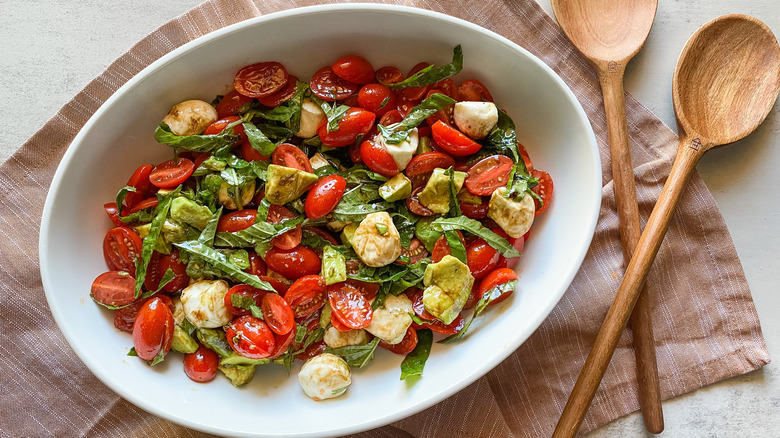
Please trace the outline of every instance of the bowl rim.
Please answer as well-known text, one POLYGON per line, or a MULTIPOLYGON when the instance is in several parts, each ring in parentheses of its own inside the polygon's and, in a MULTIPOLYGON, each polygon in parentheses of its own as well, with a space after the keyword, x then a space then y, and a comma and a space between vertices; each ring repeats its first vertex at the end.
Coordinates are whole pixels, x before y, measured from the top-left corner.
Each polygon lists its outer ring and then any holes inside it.
MULTIPOLYGON (((265 22, 296 16, 343 11, 387 12, 411 14, 467 28, 497 41, 524 55, 533 62, 555 82, 571 104, 586 131, 589 146, 595 157, 591 171, 601 176, 601 165, 597 141, 590 122, 581 104, 574 93, 558 74, 540 59, 523 47, 503 36, 471 22, 439 12, 401 5, 362 3, 335 3, 288 9, 244 20, 213 31, 185 43, 154 61, 137 73, 119 88, 100 106, 79 131, 64 154, 53 177, 43 209, 39 238, 39 262, 42 282, 48 305, 58 327, 77 356, 97 378, 120 396, 146 411, 188 427, 206 432, 219 434, 227 432, 234 433, 167 412, 158 412, 143 397, 117 389, 111 382, 113 378, 89 358, 92 354, 70 341, 77 336, 67 325, 67 316, 55 306, 50 306, 54 299, 54 279, 49 277, 48 243, 46 239, 52 224, 53 188, 59 187, 69 165, 85 137, 105 112, 137 86, 146 76, 205 43, 265 22)), ((455 384, 415 404, 396 411, 390 415, 378 416, 370 420, 347 427, 328 430, 328 434, 349 434, 377 428, 412 415, 436 404, 460 391, 486 374, 504 360, 522 345, 549 315, 565 293, 579 270, 592 241, 599 215, 601 200, 601 179, 595 179, 589 190, 595 204, 589 217, 581 218, 587 221, 586 229, 593 230, 586 238, 586 244, 581 247, 575 258, 580 261, 567 274, 564 287, 550 300, 531 325, 528 335, 515 337, 503 354, 497 354, 477 368, 468 378, 461 379, 455 384)), ((300 434, 294 436, 324 436, 320 433, 300 434)), ((250 436, 267 436, 261 433, 250 436)))

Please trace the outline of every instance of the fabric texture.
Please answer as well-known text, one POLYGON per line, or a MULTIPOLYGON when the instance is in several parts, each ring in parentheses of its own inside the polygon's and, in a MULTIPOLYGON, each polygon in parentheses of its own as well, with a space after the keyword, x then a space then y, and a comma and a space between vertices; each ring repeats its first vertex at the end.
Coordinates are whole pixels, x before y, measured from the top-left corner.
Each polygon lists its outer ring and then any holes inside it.
MULTIPOLYGON (((323 3, 306 0, 210 0, 161 27, 132 48, 76 96, 0 168, 0 337, 0 436, 205 436, 140 410, 99 382, 72 352, 49 312, 41 283, 38 258, 38 232, 44 202, 53 174, 64 152, 84 123, 115 90, 154 60, 190 40, 238 21, 294 7, 323 3)), ((466 19, 509 38, 551 66, 573 90, 586 111, 598 139, 603 168, 603 202, 592 245, 581 268, 566 294, 538 330, 513 354, 490 373, 443 402, 397 423, 354 436, 361 437, 538 437, 550 436, 593 342, 622 275, 623 262, 611 180, 604 110, 597 78, 548 15, 533 0, 455 1, 412 0, 388 2, 428 9, 466 19)), ((648 279, 656 340, 662 397, 669 398, 766 365, 769 358, 747 282, 725 223, 702 179, 692 176, 648 279)), ((625 98, 642 220, 646 220, 669 172, 677 146, 676 135, 630 95, 625 98)), ((630 330, 625 331, 581 429, 588 431, 638 409, 634 359, 630 330)))

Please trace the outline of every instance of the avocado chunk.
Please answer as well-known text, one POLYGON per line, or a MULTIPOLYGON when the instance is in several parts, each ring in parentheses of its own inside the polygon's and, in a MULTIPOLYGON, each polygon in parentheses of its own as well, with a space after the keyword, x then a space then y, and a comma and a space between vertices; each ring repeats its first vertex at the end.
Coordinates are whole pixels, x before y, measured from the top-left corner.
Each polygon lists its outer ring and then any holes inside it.
MULTIPOLYGON (((172 247, 170 243, 166 241, 165 234, 164 235, 166 226, 164 222, 160 235, 155 243, 154 251, 164 254, 170 254, 172 247)), ((148 237, 151 226, 151 222, 146 224, 140 225, 133 227, 133 228, 139 235, 143 240, 147 235, 148 237)))
POLYGON ((230 379, 233 386, 238 387, 247 383, 252 379, 254 373, 255 367, 254 365, 233 365, 231 366, 219 365, 218 369, 224 373, 226 377, 230 379))
POLYGON ((426 268, 423 279, 426 288, 423 292, 423 303, 426 310, 445 324, 449 324, 456 318, 463 308, 471 292, 474 280, 467 265, 450 255, 445 255, 440 262, 429 264, 426 268))
POLYGON ((177 197, 171 202, 170 213, 170 217, 174 220, 179 222, 188 224, 200 230, 204 229, 209 220, 212 218, 212 214, 208 207, 199 204, 185 197, 177 197))
POLYGON ((340 237, 343 244, 348 248, 352 247, 352 240, 354 236, 356 230, 359 224, 353 223, 349 223, 344 226, 341 232, 340 237))
POLYGON ((314 174, 297 169, 271 164, 267 168, 266 179, 265 196, 271 204, 278 205, 283 205, 301 197, 306 191, 310 187, 318 181, 318 177, 314 174))
POLYGON ((411 195, 412 187, 411 181, 403 173, 399 173, 380 186, 379 193, 382 198, 389 202, 393 202, 408 198, 411 195))
POLYGON ((478 195, 473 194, 466 189, 458 191, 457 199, 461 204, 465 203, 474 205, 478 205, 482 203, 482 197, 478 195))
MULTIPOLYGON (((440 168, 435 168, 425 187, 418 195, 419 202, 435 213, 443 214, 448 212, 450 208, 449 201, 450 178, 445 172, 447 170, 440 168)), ((453 175, 454 177, 454 184, 456 192, 460 190, 464 182, 467 175, 465 172, 455 171, 453 175)))
POLYGON ((178 325, 174 325, 174 331, 172 343, 172 350, 182 353, 186 354, 190 353, 194 353, 198 347, 198 343, 184 330, 178 325))

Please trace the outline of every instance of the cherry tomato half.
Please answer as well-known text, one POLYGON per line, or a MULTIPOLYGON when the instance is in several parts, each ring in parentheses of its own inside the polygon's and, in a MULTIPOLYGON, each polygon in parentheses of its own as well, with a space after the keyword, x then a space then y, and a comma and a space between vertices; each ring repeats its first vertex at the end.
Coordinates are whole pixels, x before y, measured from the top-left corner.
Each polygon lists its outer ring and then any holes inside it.
POLYGON ((171 350, 175 322, 171 310, 161 298, 155 297, 145 302, 139 311, 136 317, 133 328, 133 341, 135 350, 137 355, 144 360, 151 361, 161 352, 164 354, 171 350))
POLYGON ((340 58, 334 62, 331 68, 336 75, 345 80, 359 84, 367 84, 373 81, 374 77, 374 69, 370 62, 361 56, 355 55, 348 55, 340 58))
POLYGON ((369 169, 383 176, 390 178, 399 173, 398 166, 390 153, 382 146, 377 144, 371 140, 366 140, 361 143, 360 149, 360 153, 363 161, 369 169))
MULTIPOLYGON (((443 257, 447 255, 451 255, 451 250, 445 235, 441 235, 436 241, 433 249, 431 258, 433 263, 438 263, 443 257)), ((457 230, 456 229, 459 239, 465 248, 466 242, 464 237, 461 231, 457 230)))
MULTIPOLYGON (((489 290, 498 285, 517 279, 517 275, 512 269, 506 268, 499 268, 486 275, 481 281, 479 289, 479 298, 483 297, 489 290)), ((491 305, 496 304, 504 300, 514 292, 511 290, 503 293, 492 301, 491 305)))
POLYGON ((127 272, 134 277, 136 270, 136 260, 140 257, 142 246, 142 240, 138 234, 132 229, 123 226, 112 228, 106 235, 103 242, 103 251, 105 260, 107 265, 110 270, 123 271, 127 272))
MULTIPOLYGON (((524 243, 530 231, 523 236, 518 238, 513 238, 508 235, 504 230, 497 226, 491 228, 492 231, 505 239, 516 248, 518 252, 522 253, 524 248, 524 243)), ((508 259, 501 255, 498 263, 496 267, 497 268, 507 267, 511 268, 515 266, 519 261, 521 257, 514 257, 508 259)))
POLYGON ((252 98, 242 95, 235 90, 231 90, 219 101, 215 107, 219 120, 231 116, 236 115, 241 108, 246 104, 252 102, 252 98))
POLYGON ((328 132, 327 127, 328 122, 325 118, 318 127, 318 135, 323 144, 330 147, 343 147, 355 143, 359 135, 365 135, 369 133, 374 124, 376 117, 374 113, 361 108, 349 108, 338 123, 338 129, 328 132))
POLYGON ((217 374, 219 359, 218 355, 212 350, 201 345, 194 353, 185 354, 183 364, 185 374, 193 381, 201 383, 209 382, 215 378, 217 374))
POLYGON ((416 187, 423 186, 435 168, 441 168, 446 169, 455 165, 455 160, 449 155, 440 152, 430 151, 414 156, 407 166, 405 170, 406 175, 413 183, 416 187))
POLYGON ((282 88, 271 94, 263 97, 259 97, 258 100, 261 104, 270 107, 276 107, 293 96, 297 89, 298 77, 289 74, 286 84, 282 88))
POLYGON ((446 325, 439 320, 435 320, 429 323, 421 324, 413 324, 412 326, 416 328, 426 328, 431 330, 434 332, 445 335, 452 335, 457 333, 462 330, 465 325, 465 320, 462 315, 458 315, 450 324, 446 325))
POLYGON ((432 321, 436 319, 433 315, 428 312, 425 308, 422 300, 423 296, 423 290, 416 287, 412 287, 405 292, 407 296, 412 303, 412 307, 414 311, 416 316, 425 321, 432 321))
POLYGON ((291 307, 296 318, 301 318, 310 315, 319 309, 323 307, 327 298, 327 291, 324 279, 318 275, 306 275, 295 281, 290 287, 285 295, 285 299, 291 307))
POLYGON ((131 176, 126 185, 135 188, 135 192, 128 192, 124 199, 124 203, 128 208, 132 208, 139 202, 149 196, 154 192, 154 187, 149 179, 150 172, 151 172, 154 166, 147 164, 137 168, 131 176))
MULTIPOLYGON (((409 101, 413 101, 421 99, 427 93, 428 86, 422 86, 418 87, 411 87, 403 88, 400 92, 405 99, 409 101)), ((407 78, 411 77, 411 76, 430 65, 431 64, 426 62, 422 62, 415 65, 409 72, 407 78)))
POLYGON ((152 291, 157 290, 162 278, 169 268, 174 274, 174 278, 163 286, 163 291, 170 293, 181 290, 189 284, 189 277, 186 272, 187 265, 180 261, 178 249, 174 248, 169 254, 162 254, 154 252, 147 269, 144 285, 148 291, 152 291))
POLYGON ((466 202, 461 202, 460 206, 462 214, 467 217, 473 219, 484 219, 487 215, 489 203, 488 199, 482 199, 482 202, 479 204, 473 204, 466 202))
POLYGON ((291 330, 286 335, 280 335, 274 334, 275 344, 274 348, 269 356, 269 359, 274 359, 280 356, 286 352, 295 339, 296 335, 296 330, 291 330))
POLYGON ((363 108, 374 113, 380 118, 386 113, 396 108, 396 101, 395 94, 387 86, 380 84, 366 84, 360 90, 358 96, 358 104, 363 108))
POLYGON ((216 232, 236 232, 251 227, 256 222, 257 210, 253 209, 242 209, 225 214, 220 217, 218 222, 216 232))
POLYGON ((275 339, 273 333, 264 321, 251 315, 247 315, 236 318, 229 324, 225 328, 227 340, 231 347, 240 355, 254 359, 260 359, 268 357, 274 349, 275 345, 275 339))
POLYGON ((493 102, 493 99, 487 88, 479 81, 475 79, 471 79, 464 81, 458 89, 458 95, 457 100, 462 101, 482 101, 493 102))
POLYGON ((342 323, 351 329, 359 329, 364 328, 370 324, 373 313, 371 305, 360 291, 344 282, 328 285, 328 300, 332 309, 332 313, 337 316, 342 323))
POLYGON ((481 145, 470 138, 458 130, 448 125, 441 121, 438 121, 431 126, 433 138, 439 146, 452 155, 461 156, 465 156, 473 154, 481 149, 481 145))
POLYGON ((190 160, 186 158, 180 158, 178 162, 174 160, 170 160, 157 165, 151 172, 149 178, 152 184, 160 188, 173 188, 181 184, 191 176, 195 168, 194 163, 190 160))
POLYGON ((545 171, 535 169, 531 171, 531 176, 539 179, 539 184, 531 190, 542 198, 543 202, 540 207, 539 201, 536 201, 536 208, 535 215, 537 216, 548 208, 553 198, 553 181, 550 175, 545 171))
POLYGON ((471 167, 465 180, 464 184, 468 191, 475 195, 488 196, 492 195, 494 190, 507 185, 508 179, 514 164, 512 160, 508 157, 503 155, 491 155, 480 160, 471 167))
MULTIPOLYGON (((289 250, 294 248, 300 244, 302 239, 302 229, 299 223, 295 228, 271 239, 271 243, 277 248, 284 250, 289 250)), ((271 205, 268 211, 267 222, 274 224, 280 223, 284 220, 291 219, 296 216, 285 207, 280 205, 271 205)))
POLYGON ((476 279, 480 279, 496 268, 500 259, 501 255, 482 238, 478 238, 473 242, 469 244, 466 248, 467 263, 472 275, 476 279))
POLYGON ((376 80, 381 84, 391 84, 395 83, 400 82, 405 78, 401 70, 394 66, 385 66, 375 71, 375 76, 376 80))
POLYGON ((409 327, 402 341, 396 344, 389 344, 384 340, 380 340, 379 346, 388 350, 396 354, 405 355, 409 353, 414 350, 418 342, 417 334, 415 328, 409 327))
POLYGON ((267 272, 267 268, 265 263, 261 256, 254 251, 249 250, 249 259, 250 267, 244 271, 248 273, 257 276, 265 276, 267 272))
POLYGON ((310 189, 305 202, 304 209, 307 217, 311 219, 317 219, 325 216, 334 209, 341 199, 346 188, 346 181, 341 175, 330 175, 321 179, 310 189))
POLYGON ((277 294, 269 293, 264 296, 261 305, 262 313, 265 321, 274 333, 280 335, 284 335, 290 332, 295 327, 294 314, 291 307, 284 298, 277 294))
POLYGON ((418 196, 419 193, 423 190, 423 186, 417 186, 412 192, 411 196, 406 200, 407 208, 413 213, 420 216, 433 216, 435 213, 420 203, 418 196))
POLYGON ((237 284, 229 289, 224 298, 225 309, 232 315, 238 316, 251 315, 251 310, 240 307, 233 306, 233 296, 250 298, 259 309, 262 304, 263 298, 270 292, 262 290, 246 284, 237 284))
POLYGON ((288 143, 283 143, 276 147, 271 156, 272 163, 278 165, 313 173, 313 169, 310 161, 304 152, 296 146, 288 143))
POLYGON ((327 66, 320 69, 313 74, 310 84, 311 91, 317 96, 324 100, 329 101, 341 100, 353 94, 358 88, 358 84, 343 79, 335 74, 331 66, 327 66))
POLYGON ((119 211, 115 202, 111 202, 104 204, 104 209, 109 218, 115 226, 119 227, 123 227, 128 224, 123 223, 119 218, 119 211))
POLYGON ((116 271, 112 270, 99 275, 93 282, 91 288, 91 295, 94 300, 102 304, 109 306, 123 306, 132 303, 135 299, 134 293, 135 285, 135 279, 129 273, 122 271, 116 271))
POLYGON ((288 82, 288 74, 283 65, 277 62, 262 62, 243 67, 238 71, 234 80, 234 87, 236 91, 245 96, 252 98, 261 98, 273 94, 282 88, 288 82))

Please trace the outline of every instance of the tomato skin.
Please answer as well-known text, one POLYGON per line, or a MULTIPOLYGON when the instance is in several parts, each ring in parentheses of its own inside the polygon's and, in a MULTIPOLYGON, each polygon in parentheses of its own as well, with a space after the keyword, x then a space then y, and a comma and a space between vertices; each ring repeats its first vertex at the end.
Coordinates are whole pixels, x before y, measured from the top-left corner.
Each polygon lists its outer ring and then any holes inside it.
POLYGON ((423 189, 421 185, 412 190, 411 196, 406 200, 407 208, 413 213, 422 216, 433 216, 435 213, 420 203, 418 195, 423 189))
POLYGON ((412 302, 412 306, 416 316, 425 321, 432 321, 436 319, 433 315, 428 312, 425 308, 422 300, 423 296, 423 290, 416 287, 412 287, 405 292, 407 296, 410 300, 412 302))
POLYGON ((388 350, 396 354, 405 355, 413 351, 416 346, 418 342, 417 334, 415 329, 410 326, 407 331, 403 339, 400 343, 394 344, 390 344, 383 340, 380 339, 379 346, 388 350))
POLYGON ((325 216, 334 209, 341 199, 346 188, 346 181, 341 175, 329 175, 319 180, 309 191, 304 206, 304 210, 308 218, 313 219, 317 219, 325 216))
POLYGON ((345 282, 333 284, 327 287, 328 300, 332 309, 332 313, 347 327, 351 329, 362 329, 369 325, 372 319, 373 311, 370 303, 359 290, 349 285, 345 282))
POLYGON ((484 219, 487 215, 489 203, 488 199, 483 199, 480 204, 472 204, 465 202, 461 203, 460 206, 462 214, 467 217, 473 219, 484 219))
POLYGON ((288 285, 284 283, 280 280, 276 278, 263 275, 265 276, 259 276, 260 279, 270 284, 276 292, 280 295, 284 297, 288 290, 288 285))
POLYGON ((310 82, 310 89, 315 95, 326 101, 332 101, 345 99, 352 94, 358 89, 358 84, 340 78, 333 70, 331 66, 327 66, 320 69, 314 73, 310 82))
POLYGON ((290 332, 284 335, 280 335, 274 334, 275 344, 274 348, 269 355, 269 359, 274 359, 280 356, 286 352, 295 339, 296 335, 296 330, 290 330, 290 332))
POLYGON ((475 195, 486 196, 490 196, 497 188, 506 186, 512 169, 514 165, 513 161, 509 157, 502 155, 493 155, 484 158, 477 162, 470 168, 464 184, 468 191, 475 195))
POLYGON ((154 188, 148 177, 154 166, 147 164, 138 167, 130 177, 126 185, 136 188, 136 191, 127 193, 124 199, 124 203, 128 208, 132 208, 139 202, 150 195, 154 192, 154 188))
POLYGON ((401 70, 394 66, 385 66, 375 71, 375 76, 376 80, 381 84, 391 84, 395 83, 400 82, 405 78, 401 70))
POLYGON ((247 161, 265 161, 270 157, 267 155, 263 155, 252 147, 250 143, 247 140, 246 142, 242 141, 240 149, 243 159, 247 161))
POLYGON ((319 341, 312 344, 303 352, 296 355, 296 359, 302 360, 304 361, 312 358, 324 352, 327 346, 324 341, 319 341))
MULTIPOLYGON (((499 268, 486 275, 482 280, 479 287, 479 298, 483 297, 489 290, 498 285, 517 279, 517 274, 512 269, 506 268, 499 268)), ((492 305, 499 303, 509 297, 514 291, 507 291, 490 303, 492 305)))
POLYGON ((276 147, 271 156, 272 163, 278 165, 300 170, 310 173, 313 173, 313 169, 310 160, 302 150, 296 146, 288 143, 283 143, 276 147))
POLYGON ((171 160, 158 164, 151 172, 149 178, 152 184, 160 188, 174 188, 188 179, 192 174, 195 168, 193 162, 186 158, 180 158, 178 162, 171 160))
POLYGON ((139 311, 136 317, 133 328, 133 341, 135 350, 139 358, 149 361, 153 360, 161 351, 164 354, 171 350, 175 322, 171 311, 161 298, 156 297, 146 301, 139 311))
POLYGON ((254 251, 249 250, 249 259, 250 267, 244 271, 248 273, 257 276, 266 276, 267 268, 263 259, 254 251))
POLYGON ((246 284, 237 284, 229 289, 224 298, 224 303, 227 311, 231 314, 237 316, 243 316, 252 314, 250 310, 234 306, 232 302, 232 297, 236 295, 250 298, 254 301, 256 306, 260 309, 264 298, 269 292, 254 287, 246 284))
MULTIPOLYGON (((421 99, 426 93, 428 89, 428 86, 423 86, 419 87, 408 87, 400 90, 401 95, 408 101, 412 101, 421 99)), ((412 67, 408 74, 407 78, 411 77, 411 76, 430 65, 430 63, 425 62, 421 62, 412 67)))
POLYGON ((209 382, 215 378, 217 374, 219 359, 218 355, 212 350, 200 344, 198 348, 194 353, 189 353, 184 355, 183 365, 185 374, 193 381, 201 383, 209 382))
POLYGON ((405 169, 406 176, 412 181, 414 187, 424 186, 431 174, 435 168, 441 168, 446 169, 455 165, 455 160, 450 156, 441 152, 431 151, 414 156, 405 169))
POLYGON ((460 156, 466 156, 478 152, 482 146, 458 130, 448 125, 441 121, 438 121, 431 126, 432 130, 432 135, 437 144, 447 152, 453 155, 460 156))
MULTIPOLYGON (((240 120, 240 117, 236 116, 227 116, 229 117, 222 118, 214 122, 208 126, 206 128, 203 132, 203 135, 216 135, 221 133, 231 124, 240 120)), ((233 132, 237 135, 243 136, 242 138, 246 136, 244 130, 243 124, 238 124, 233 127, 233 132)))
POLYGON ((339 318, 338 314, 335 314, 331 313, 330 324, 337 330, 341 332, 346 332, 352 330, 352 329, 339 319, 339 318))
POLYGON ((485 239, 479 238, 466 247, 467 263, 472 275, 476 279, 480 279, 496 268, 501 256, 496 250, 486 243, 485 239))
POLYGON ((227 93, 219 102, 215 107, 219 120, 231 116, 236 115, 241 108, 247 103, 251 102, 252 98, 243 95, 239 93, 234 89, 227 93))
POLYGON ((100 274, 93 282, 91 288, 91 295, 93 299, 99 303, 109 306, 122 306, 127 305, 135 301, 134 291, 135 287, 135 279, 126 272, 113 270, 100 274))
MULTIPOLYGON (((497 226, 496 226, 490 230, 492 231, 505 239, 516 248, 518 252, 522 253, 524 248, 524 243, 530 231, 523 236, 518 238, 511 238, 504 230, 497 226)), ((497 268, 508 267, 510 268, 515 266, 519 261, 521 257, 514 257, 506 259, 502 254, 496 267, 497 268)))
MULTIPOLYGON (((438 263, 445 255, 451 255, 451 250, 445 235, 441 235, 435 243, 432 253, 432 263, 438 263)), ((466 242, 464 236, 460 230, 456 230, 460 241, 466 248, 466 242)))
POLYGON ((136 268, 136 260, 140 257, 142 246, 142 240, 138 234, 133 230, 125 226, 112 228, 106 235, 103 242, 103 251, 105 260, 109 270, 123 271, 128 272, 131 276, 135 276, 136 268))
POLYGON ((263 298, 261 305, 262 312, 266 323, 275 334, 284 335, 292 331, 295 326, 294 316, 292 308, 280 295, 272 293, 267 293, 263 298))
POLYGON ((383 176, 390 178, 399 173, 398 167, 392 156, 390 154, 386 149, 370 140, 366 140, 361 143, 360 149, 360 153, 363 161, 369 169, 383 176))
POLYGON ((539 184, 532 189, 532 191, 541 197, 544 202, 540 207, 539 201, 535 200, 536 206, 535 216, 537 216, 547 209, 552 201, 553 197, 553 181, 550 175, 546 171, 534 169, 530 173, 532 177, 539 178, 539 184))
POLYGON ((373 300, 377 295, 380 288, 380 284, 378 283, 365 282, 348 278, 346 281, 346 285, 357 290, 367 300, 373 300))
POLYGON ((379 117, 381 117, 388 112, 395 109, 396 105, 396 101, 395 94, 387 86, 380 84, 366 84, 360 90, 358 96, 358 104, 363 108, 374 113, 379 117))
POLYGON ((379 124, 384 126, 388 126, 399 122, 403 120, 404 116, 396 109, 392 109, 382 115, 380 119, 379 124))
POLYGON ((236 232, 251 227, 256 222, 257 210, 253 209, 242 209, 225 214, 219 218, 216 232, 236 232))
POLYGON ((518 148, 518 152, 523 159, 525 165, 527 170, 529 173, 534 170, 534 167, 530 157, 526 149, 522 144, 518 143, 517 150, 518 148))
POLYGON ((254 359, 261 359, 269 357, 275 346, 275 339, 273 333, 264 321, 251 315, 247 315, 236 318, 229 324, 225 328, 227 340, 231 347, 240 355, 254 359))
POLYGON ((327 119, 324 119, 320 124, 317 131, 320 139, 324 145, 331 147, 343 147, 355 143, 359 135, 364 135, 368 134, 374 124, 376 117, 374 113, 361 108, 353 108, 346 111, 343 117, 338 121, 338 129, 328 132, 327 129, 327 119))
POLYGON ((318 275, 306 275, 296 280, 290 287, 285 295, 285 299, 292 309, 296 319, 302 318, 312 314, 324 306, 327 295, 327 290, 324 278, 318 275))
POLYGON ((487 88, 479 81, 475 79, 471 79, 464 81, 458 89, 458 95, 457 100, 462 101, 482 101, 493 102, 493 98, 487 88))
POLYGON ((136 203, 134 207, 130 208, 127 214, 130 214, 149 208, 157 207, 158 203, 158 199, 155 197, 151 197, 153 198, 148 198, 136 203))
POLYGON ((238 93, 251 98, 261 98, 273 94, 284 86, 288 80, 288 74, 283 65, 277 62, 262 62, 243 67, 237 73, 234 80, 234 88, 238 93))
POLYGON ((367 84, 373 81, 375 73, 373 67, 369 61, 362 57, 357 55, 348 55, 342 57, 335 61, 331 67, 334 73, 342 79, 359 84, 367 84))
POLYGON ((147 290, 151 291, 158 290, 161 279, 169 268, 174 274, 174 278, 163 286, 162 290, 166 292, 171 293, 181 290, 189 284, 189 277, 186 272, 186 265, 179 260, 179 254, 178 249, 174 248, 170 254, 162 254, 154 252, 148 266, 144 285, 147 290))
POLYGON ((115 202, 111 202, 104 204, 104 209, 109 218, 115 226, 119 227, 123 227, 128 224, 123 223, 119 218, 119 211, 115 202))
MULTIPOLYGON (((300 244, 302 239, 302 228, 299 223, 293 230, 288 231, 281 235, 271 239, 271 244, 275 247, 284 250, 289 250, 294 248, 300 244)), ((296 216, 285 207, 280 205, 271 205, 268 210, 267 222, 274 224, 279 223, 287 219, 291 219, 296 216)))
POLYGON ((276 107, 293 96, 297 88, 298 77, 292 75, 288 75, 288 79, 284 86, 272 94, 257 99, 263 105, 270 107, 276 107))
POLYGON ((413 323, 412 325, 415 329, 424 328, 430 329, 434 332, 445 335, 452 335, 457 333, 462 330, 465 325, 465 320, 462 315, 458 315, 450 324, 446 325, 439 320, 435 320, 429 323, 421 324, 417 324, 413 323))

